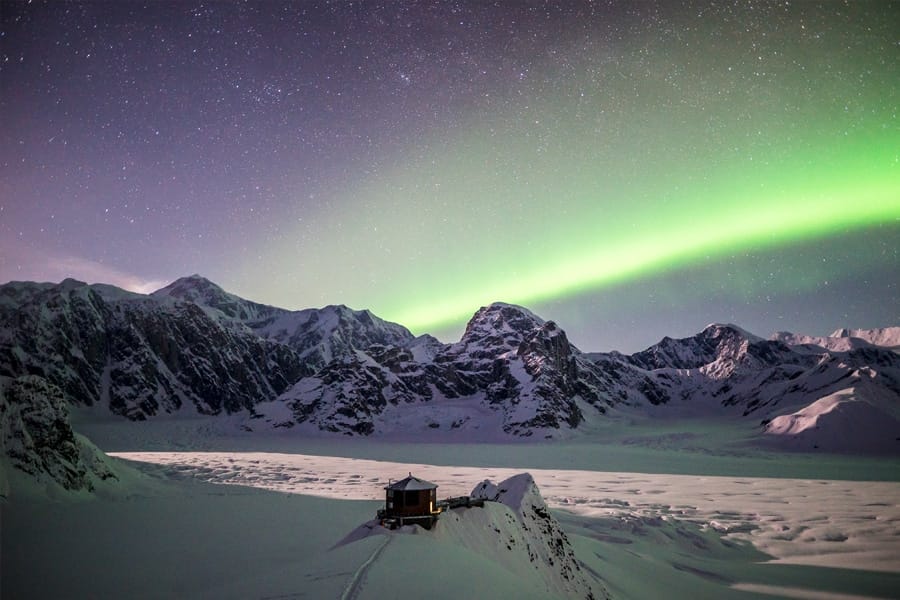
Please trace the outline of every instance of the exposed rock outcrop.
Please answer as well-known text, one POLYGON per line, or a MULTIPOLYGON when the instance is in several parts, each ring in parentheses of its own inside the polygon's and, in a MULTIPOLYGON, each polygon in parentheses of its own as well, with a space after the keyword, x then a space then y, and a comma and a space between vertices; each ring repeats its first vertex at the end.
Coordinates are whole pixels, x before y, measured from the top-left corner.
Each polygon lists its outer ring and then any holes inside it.
POLYGON ((0 462, 31 475, 38 481, 56 484, 69 491, 93 491, 97 481, 117 478, 106 457, 89 442, 72 431, 68 417, 69 408, 60 389, 39 376, 27 375, 15 379, 0 381, 0 444, 4 451, 0 462))

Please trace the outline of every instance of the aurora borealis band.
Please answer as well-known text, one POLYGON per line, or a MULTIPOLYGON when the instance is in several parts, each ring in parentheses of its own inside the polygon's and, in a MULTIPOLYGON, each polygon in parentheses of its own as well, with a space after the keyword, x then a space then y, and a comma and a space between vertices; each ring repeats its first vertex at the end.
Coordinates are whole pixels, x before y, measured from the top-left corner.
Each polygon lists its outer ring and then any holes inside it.
POLYGON ((477 307, 498 300, 522 304, 561 325, 582 350, 637 350, 667 335, 690 335, 712 321, 732 321, 762 336, 780 328, 821 335, 839 327, 887 326, 900 323, 900 125, 898 118, 900 4, 887 2, 823 3, 628 3, 524 2, 200 3, 4 3, 0 41, 3 126, 0 170, 0 280, 80 278, 147 290, 196 271, 243 297, 292 309, 343 302, 451 342, 477 307))

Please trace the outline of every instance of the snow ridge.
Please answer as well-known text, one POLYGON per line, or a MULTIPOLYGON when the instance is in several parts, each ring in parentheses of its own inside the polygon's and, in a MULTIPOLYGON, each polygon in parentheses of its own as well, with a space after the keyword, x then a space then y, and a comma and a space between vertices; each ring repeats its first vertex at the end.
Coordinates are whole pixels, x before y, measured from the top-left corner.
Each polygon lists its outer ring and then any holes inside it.
MULTIPOLYGON (((524 588, 525 597, 560 598, 579 598, 589 600, 610 599, 603 583, 583 569, 563 529, 549 510, 531 475, 522 472, 496 484, 487 480, 477 485, 469 496, 486 500, 483 506, 463 507, 450 509, 442 513, 433 528, 427 531, 415 525, 408 525, 392 531, 385 529, 375 520, 365 523, 347 535, 335 547, 344 546, 375 535, 386 535, 388 540, 378 546, 361 570, 379 570, 378 559, 389 543, 392 551, 399 555, 408 555, 408 547, 415 547, 415 538, 423 536, 428 538, 429 553, 441 555, 451 568, 455 561, 475 554, 483 563, 481 569, 491 573, 498 569, 514 576, 524 588)), ((359 587, 352 582, 346 589, 352 593, 359 587)))

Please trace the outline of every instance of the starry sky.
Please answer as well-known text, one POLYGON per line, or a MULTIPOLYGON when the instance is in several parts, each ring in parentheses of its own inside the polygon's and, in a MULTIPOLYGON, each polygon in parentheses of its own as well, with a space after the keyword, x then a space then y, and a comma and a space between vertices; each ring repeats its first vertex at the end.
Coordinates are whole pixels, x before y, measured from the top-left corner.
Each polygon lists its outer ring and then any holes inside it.
POLYGON ((289 309, 343 303, 454 342, 476 308, 496 300, 519 303, 560 324, 582 350, 640 350, 665 336, 689 336, 712 322, 733 322, 764 337, 779 329, 821 335, 838 328, 900 325, 900 4, 893 2, 557 2, 536 0, 265 2, 26 2, 3 0, 0 17, 0 281, 82 279, 148 292, 184 275, 200 273, 237 295, 289 309))

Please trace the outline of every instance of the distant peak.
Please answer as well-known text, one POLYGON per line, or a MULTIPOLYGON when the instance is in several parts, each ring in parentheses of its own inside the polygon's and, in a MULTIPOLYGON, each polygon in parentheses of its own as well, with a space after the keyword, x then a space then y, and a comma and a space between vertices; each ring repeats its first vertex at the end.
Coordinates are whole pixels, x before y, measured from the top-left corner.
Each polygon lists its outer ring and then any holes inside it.
POLYGON ((63 288, 69 289, 86 286, 88 283, 72 278, 66 278, 58 284, 63 288))
POLYGON ((194 274, 189 276, 179 278, 168 285, 152 293, 153 296, 166 296, 196 301, 202 296, 207 299, 214 297, 224 296, 226 294, 225 290, 208 279, 198 274, 194 274))
POLYGON ((752 342, 764 339, 732 323, 711 323, 705 327, 702 333, 707 334, 715 334, 724 331, 728 331, 739 336, 747 339, 752 342))
POLYGON ((196 273, 189 276, 183 277, 178 279, 175 283, 180 282, 188 282, 200 284, 207 284, 216 285, 212 281, 205 277, 196 273))

